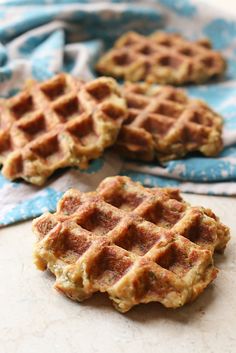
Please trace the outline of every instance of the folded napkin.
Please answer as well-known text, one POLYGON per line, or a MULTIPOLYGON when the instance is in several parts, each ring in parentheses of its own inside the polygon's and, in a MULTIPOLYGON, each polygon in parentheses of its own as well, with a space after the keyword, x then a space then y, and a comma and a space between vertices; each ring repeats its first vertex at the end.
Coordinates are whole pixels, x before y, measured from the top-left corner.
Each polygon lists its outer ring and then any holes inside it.
POLYGON ((144 33, 149 33, 157 29, 179 32, 190 38, 210 37, 215 48, 222 50, 228 61, 228 70, 224 81, 186 88, 191 96, 203 98, 217 111, 225 117, 224 134, 224 149, 218 158, 194 157, 187 157, 181 160, 168 162, 163 168, 156 163, 135 163, 130 161, 122 162, 119 157, 106 153, 104 157, 92 162, 88 170, 83 172, 75 168, 60 171, 50 178, 46 186, 40 188, 22 182, 10 182, 0 175, 0 193, 1 205, 0 226, 6 225, 36 216, 47 210, 51 211, 55 210, 56 204, 62 193, 70 187, 78 187, 84 191, 94 189, 104 177, 117 174, 125 174, 148 185, 177 186, 182 190, 188 192, 232 195, 236 195, 236 48, 236 22, 227 15, 219 14, 213 9, 184 0, 134 1, 125 2, 115 1, 79 1, 7 0, 0 3, 0 96, 8 97, 16 93, 28 78, 32 77, 38 80, 45 80, 61 70, 87 80, 94 77, 93 65, 103 49, 107 47, 121 34, 131 29, 144 33))

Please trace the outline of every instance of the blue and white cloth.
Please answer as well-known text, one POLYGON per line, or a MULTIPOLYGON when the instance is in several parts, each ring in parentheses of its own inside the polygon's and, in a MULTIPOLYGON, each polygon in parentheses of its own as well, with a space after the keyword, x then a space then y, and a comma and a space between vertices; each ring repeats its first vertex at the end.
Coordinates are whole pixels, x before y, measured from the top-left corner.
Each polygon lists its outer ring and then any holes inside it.
POLYGON ((38 80, 45 80, 61 70, 87 80, 94 77, 93 65, 103 49, 109 47, 115 38, 129 30, 136 30, 142 33, 149 33, 158 29, 180 32, 191 39, 207 36, 211 39, 215 48, 222 51, 228 62, 227 74, 222 81, 186 88, 191 96, 203 98, 217 111, 225 117, 224 134, 224 150, 217 158, 195 157, 187 157, 181 160, 168 162, 164 168, 157 164, 123 162, 116 156, 108 154, 98 160, 92 162, 88 170, 84 172, 74 168, 57 173, 48 182, 46 186, 41 188, 21 182, 10 182, 0 175, 0 195, 1 203, 0 226, 34 217, 47 210, 54 211, 56 203, 64 191, 70 187, 78 187, 85 191, 94 189, 105 176, 120 174, 128 175, 146 185, 177 186, 183 191, 189 192, 224 195, 236 195, 236 21, 227 14, 219 13, 198 1, 186 0, 114 1, 38 0, 1 0, 0 8, 0 96, 8 97, 16 93, 30 76, 38 80))

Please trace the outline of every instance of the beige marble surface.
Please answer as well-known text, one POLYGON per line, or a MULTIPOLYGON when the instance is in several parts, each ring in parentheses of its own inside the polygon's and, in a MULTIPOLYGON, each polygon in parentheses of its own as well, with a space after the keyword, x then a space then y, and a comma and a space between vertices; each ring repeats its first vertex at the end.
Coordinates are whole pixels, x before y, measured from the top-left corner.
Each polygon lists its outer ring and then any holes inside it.
MULTIPOLYGON (((31 222, 27 222, 0 230, 0 353, 121 353, 125 352, 134 353, 181 353, 236 353, 236 198, 215 197, 192 195, 185 195, 185 198, 193 203, 212 208, 221 218, 224 223, 230 226, 232 238, 224 255, 216 257, 216 264, 221 270, 215 282, 192 304, 177 310, 168 310, 157 304, 140 305, 124 315, 115 311, 106 297, 102 295, 97 295, 82 304, 75 303, 64 297, 53 289, 54 278, 48 273, 42 273, 36 270, 32 262, 32 248, 34 241, 34 237, 31 231, 31 222)), ((213 0, 204 1, 236 15, 236 0, 217 1, 213 0)))
POLYGON ((0 230, 0 276, 1 280, 0 293, 0 353, 97 353, 121 353, 125 352, 136 353, 173 352, 180 353, 236 353, 236 296, 236 198, 215 197, 194 195, 184 195, 185 198, 193 203, 212 208, 221 218, 223 222, 231 227, 232 238, 224 255, 217 255, 216 264, 221 270, 215 282, 193 303, 175 311, 166 309, 158 304, 140 305, 124 315, 116 312, 105 295, 96 295, 82 304, 73 302, 63 296, 53 289, 54 277, 46 272, 42 273, 36 269, 32 262, 32 248, 34 241, 34 237, 31 231, 31 222, 27 222, 0 230))

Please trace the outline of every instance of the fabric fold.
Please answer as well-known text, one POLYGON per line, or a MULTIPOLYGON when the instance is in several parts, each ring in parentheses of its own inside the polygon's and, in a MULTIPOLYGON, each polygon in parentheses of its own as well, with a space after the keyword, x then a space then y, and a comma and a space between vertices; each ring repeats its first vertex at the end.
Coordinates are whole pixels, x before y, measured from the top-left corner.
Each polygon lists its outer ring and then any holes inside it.
POLYGON ((72 186, 88 190, 94 189, 102 178, 110 175, 125 174, 147 185, 176 186, 186 192, 223 195, 236 195, 236 47, 235 43, 236 33, 236 21, 210 8, 190 0, 180 1, 159 0, 145 1, 106 1, 30 0, 4 0, 0 6, 0 97, 10 97, 21 89, 26 79, 33 78, 41 81, 53 76, 56 72, 64 71, 86 80, 95 77, 94 64, 102 51, 108 48, 118 36, 131 29, 146 34, 158 29, 179 32, 191 39, 208 36, 212 41, 215 48, 222 50, 228 62, 227 74, 222 81, 213 81, 202 86, 184 87, 192 97, 203 99, 215 110, 224 116, 224 151, 216 158, 207 158, 199 155, 189 156, 181 160, 172 161, 162 166, 157 163, 140 163, 132 161, 122 162, 117 155, 106 154, 103 158, 93 161, 89 169, 84 172, 73 168, 57 172, 43 188, 36 188, 21 181, 11 182, 0 176, 0 196, 2 203, 0 219, 0 226, 35 217, 47 210, 54 211, 57 200, 65 190, 72 186))

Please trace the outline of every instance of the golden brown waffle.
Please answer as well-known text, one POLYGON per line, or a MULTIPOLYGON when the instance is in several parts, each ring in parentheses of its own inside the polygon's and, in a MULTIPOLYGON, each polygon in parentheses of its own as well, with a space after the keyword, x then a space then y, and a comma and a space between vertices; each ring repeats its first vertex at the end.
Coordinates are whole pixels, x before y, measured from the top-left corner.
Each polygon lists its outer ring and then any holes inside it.
POLYGON ((131 81, 145 81, 154 83, 179 85, 185 83, 201 83, 221 74, 225 71, 226 64, 221 54, 211 49, 211 43, 206 39, 193 42, 183 38, 181 35, 173 33, 157 32, 149 36, 144 36, 134 32, 128 32, 119 38, 115 43, 113 48, 102 56, 96 67, 99 73, 131 81))
POLYGON ((168 307, 175 308, 195 299, 216 276, 218 270, 213 266, 212 257, 214 249, 222 251, 229 238, 229 231, 210 210, 199 207, 192 207, 183 201, 177 189, 145 188, 126 177, 108 177, 101 183, 96 192, 88 193, 82 193, 77 190, 72 189, 65 193, 59 203, 55 214, 46 213, 33 221, 33 229, 37 237, 37 241, 34 254, 37 267, 42 270, 49 269, 56 275, 56 288, 72 299, 81 301, 89 297, 96 291, 107 292, 117 309, 122 312, 126 312, 136 304, 157 301, 168 307))
POLYGON ((156 158, 161 162, 183 157, 189 152, 195 151, 199 151, 207 156, 214 156, 218 154, 222 148, 222 140, 221 136, 223 119, 208 107, 204 102, 195 99, 191 99, 187 97, 184 91, 170 86, 160 87, 149 85, 145 83, 127 83, 124 87, 124 95, 126 99, 128 107, 128 116, 123 125, 120 131, 116 145, 116 149, 122 154, 128 157, 143 160, 150 161, 156 158))
POLYGON ((9 179, 22 178, 31 183, 41 185, 56 169, 68 166, 78 166, 86 169, 89 160, 99 157, 105 148, 114 143, 119 130, 127 111, 124 99, 121 96, 117 83, 111 78, 102 77, 88 83, 85 83, 66 74, 61 74, 43 83, 29 81, 24 91, 12 98, 0 102, 0 161, 3 165, 2 174, 9 179))

